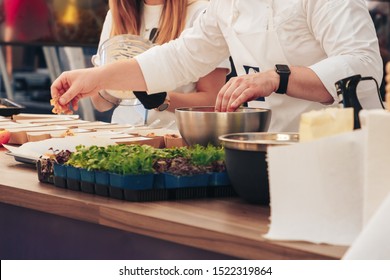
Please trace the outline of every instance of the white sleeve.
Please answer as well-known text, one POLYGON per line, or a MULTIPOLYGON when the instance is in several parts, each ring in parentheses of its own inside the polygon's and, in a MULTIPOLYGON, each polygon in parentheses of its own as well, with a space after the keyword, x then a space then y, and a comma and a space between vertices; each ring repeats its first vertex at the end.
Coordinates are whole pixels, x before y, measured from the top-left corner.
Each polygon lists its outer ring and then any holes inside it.
POLYGON ((195 21, 199 16, 201 14, 206 10, 210 2, 202 0, 198 0, 188 4, 187 9, 186 21, 185 28, 189 28, 193 26, 195 21))
MULTIPOLYGON (((110 11, 108 11, 104 21, 102 29, 98 46, 98 52, 100 48, 100 47, 103 43, 104 42, 110 38, 111 31, 112 27, 112 15, 110 11)), ((101 61, 100 58, 99 53, 98 53, 94 55, 93 55, 91 59, 93 65, 95 66, 99 66, 101 61)))
MULTIPOLYGON (((194 1, 189 7, 187 11, 186 28, 191 28, 199 18, 200 17, 202 13, 206 11, 209 4, 209 2, 208 1, 198 0, 199 1, 194 1)), ((231 71, 231 64, 228 58, 224 60, 216 67, 219 68, 227 69, 229 74, 231 71)))
MULTIPOLYGON (((317 75, 337 102, 338 99, 335 84, 338 80, 358 74, 365 76, 373 76, 379 83, 382 79, 383 71, 383 63, 380 55, 378 42, 375 29, 364 0, 320 0, 318 1, 306 1, 306 10, 308 17, 308 22, 313 34, 320 43, 328 56, 329 57, 309 67, 317 74, 317 75)), ((367 85, 372 91, 374 85, 367 85)))
POLYGON ((228 58, 229 54, 229 49, 221 31, 215 19, 217 14, 219 1, 211 1, 205 13, 201 14, 198 20, 195 22, 193 27, 184 31, 179 38, 161 46, 157 46, 135 57, 140 66, 147 85, 148 92, 152 93, 164 91, 169 91, 191 82, 195 82, 201 77, 207 74, 216 68, 223 60, 228 58))

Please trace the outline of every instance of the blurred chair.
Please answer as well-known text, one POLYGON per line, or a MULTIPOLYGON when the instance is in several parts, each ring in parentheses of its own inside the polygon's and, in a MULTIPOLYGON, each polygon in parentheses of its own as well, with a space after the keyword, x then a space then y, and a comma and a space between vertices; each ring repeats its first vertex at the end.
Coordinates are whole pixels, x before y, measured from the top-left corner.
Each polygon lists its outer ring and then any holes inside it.
MULTIPOLYGON (((86 57, 83 51, 83 47, 59 47, 58 49, 54 47, 43 47, 45 57, 46 61, 49 71, 52 82, 64 71, 85 68, 88 66, 86 62, 86 57)), ((79 101, 80 108, 78 113, 82 119, 90 121, 95 121, 95 115, 93 106, 89 98, 85 98, 79 101)))

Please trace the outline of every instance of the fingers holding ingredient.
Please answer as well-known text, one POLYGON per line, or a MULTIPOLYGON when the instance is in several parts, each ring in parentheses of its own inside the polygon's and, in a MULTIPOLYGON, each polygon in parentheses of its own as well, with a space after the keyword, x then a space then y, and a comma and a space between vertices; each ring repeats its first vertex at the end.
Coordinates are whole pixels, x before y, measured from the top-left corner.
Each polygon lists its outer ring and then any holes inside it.
POLYGON ((51 102, 54 107, 52 112, 58 113, 69 114, 73 113, 71 109, 78 110, 78 103, 80 99, 90 96, 98 93, 97 85, 99 84, 99 80, 94 75, 93 70, 89 69, 79 69, 81 70, 67 71, 62 73, 53 83, 51 87, 51 92, 52 100, 51 102))
POLYGON ((61 105, 59 102, 59 97, 55 97, 50 100, 50 103, 53 107, 52 112, 55 114, 73 114, 73 112, 69 107, 68 105, 61 105))

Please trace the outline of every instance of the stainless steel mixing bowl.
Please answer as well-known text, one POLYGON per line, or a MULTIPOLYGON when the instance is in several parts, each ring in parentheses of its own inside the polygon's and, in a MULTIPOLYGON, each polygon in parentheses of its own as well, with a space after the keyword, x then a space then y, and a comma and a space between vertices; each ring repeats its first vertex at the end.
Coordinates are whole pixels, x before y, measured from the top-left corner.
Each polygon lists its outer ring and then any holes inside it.
MULTIPOLYGON (((224 147, 225 151, 225 162, 228 175, 233 188, 240 197, 249 202, 264 205, 269 205, 269 199, 268 166, 266 161, 267 149, 269 146, 294 144, 299 142, 299 134, 295 133, 264 133, 235 133, 220 136, 221 143, 224 147)), ((282 177, 283 175, 283 170, 279 170, 282 177)))
POLYGON ((264 132, 268 130, 269 125, 271 118, 271 110, 259 108, 240 108, 233 112, 215 112, 213 106, 204 106, 202 107, 189 107, 177 108, 175 111, 177 125, 181 135, 189 145, 199 144, 205 146, 209 143, 216 145, 220 144, 219 136, 223 134, 245 132, 264 132))

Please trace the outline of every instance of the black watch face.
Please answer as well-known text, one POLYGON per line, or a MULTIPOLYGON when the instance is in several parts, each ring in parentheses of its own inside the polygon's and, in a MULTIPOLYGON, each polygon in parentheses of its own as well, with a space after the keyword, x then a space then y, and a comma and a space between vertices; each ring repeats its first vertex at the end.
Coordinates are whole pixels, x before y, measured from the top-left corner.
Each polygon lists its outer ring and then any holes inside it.
POLYGON ((288 66, 286 65, 277 64, 276 67, 277 72, 280 73, 290 73, 290 70, 288 66))

